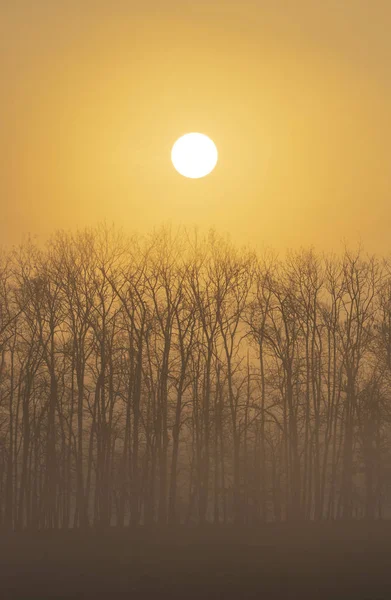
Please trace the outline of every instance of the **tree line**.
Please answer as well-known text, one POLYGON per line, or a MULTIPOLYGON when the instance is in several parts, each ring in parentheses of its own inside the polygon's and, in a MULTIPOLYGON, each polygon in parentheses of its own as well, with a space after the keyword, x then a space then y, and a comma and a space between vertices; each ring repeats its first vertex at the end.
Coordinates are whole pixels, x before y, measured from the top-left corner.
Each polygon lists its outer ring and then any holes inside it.
POLYGON ((260 254, 237 246, 213 232, 206 235, 161 229, 143 237, 127 237, 114 229, 102 227, 73 233, 57 232, 43 248, 29 239, 18 248, 0 252, 0 527, 13 529, 193 523, 255 524, 267 521, 340 519, 388 517, 391 500, 391 265, 385 260, 347 249, 338 256, 319 255, 313 249, 290 252, 282 259, 270 252, 260 254))

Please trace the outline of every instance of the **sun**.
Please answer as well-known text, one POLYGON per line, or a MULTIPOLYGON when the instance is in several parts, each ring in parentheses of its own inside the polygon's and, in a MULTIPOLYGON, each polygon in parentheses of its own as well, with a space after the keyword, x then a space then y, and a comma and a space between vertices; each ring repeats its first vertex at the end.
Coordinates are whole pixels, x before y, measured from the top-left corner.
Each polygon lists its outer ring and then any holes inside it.
POLYGON ((216 166, 218 159, 218 152, 215 144, 209 137, 203 134, 194 132, 186 134, 179 138, 175 143, 172 149, 171 156, 172 162, 176 170, 182 175, 188 178, 196 179, 204 177, 211 173, 216 166))

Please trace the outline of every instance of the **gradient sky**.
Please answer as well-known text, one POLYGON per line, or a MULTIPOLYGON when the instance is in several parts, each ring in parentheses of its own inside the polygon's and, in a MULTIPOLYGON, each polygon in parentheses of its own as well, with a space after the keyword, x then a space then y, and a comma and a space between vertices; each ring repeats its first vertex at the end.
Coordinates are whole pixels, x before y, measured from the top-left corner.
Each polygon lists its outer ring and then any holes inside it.
POLYGON ((343 239, 353 245, 360 239, 369 251, 389 252, 391 248, 391 0, 104 0, 11 0, 0 2, 0 63, 2 90, 0 96, 0 244, 16 243, 29 231, 43 239, 55 229, 97 224, 103 220, 118 223, 126 230, 145 230, 162 223, 213 226, 241 242, 284 248, 310 244, 322 249, 339 249, 343 239), (202 180, 188 180, 175 173, 170 161, 170 150, 177 137, 189 131, 201 131, 214 139, 221 157, 215 173, 202 180))

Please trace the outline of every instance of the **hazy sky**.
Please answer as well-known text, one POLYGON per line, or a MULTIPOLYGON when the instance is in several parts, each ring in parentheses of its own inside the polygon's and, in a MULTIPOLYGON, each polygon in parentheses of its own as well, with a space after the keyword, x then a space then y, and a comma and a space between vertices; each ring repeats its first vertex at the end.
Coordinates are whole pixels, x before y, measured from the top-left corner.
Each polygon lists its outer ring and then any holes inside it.
POLYGON ((43 238, 55 229, 114 221, 128 230, 144 230, 164 222, 213 226, 237 240, 283 248, 311 244, 325 249, 338 248, 343 239, 353 244, 360 238, 368 250, 391 251, 391 0, 139 0, 0 0, 0 244, 18 242, 28 231, 43 238), (202 180, 188 180, 175 173, 170 161, 170 149, 177 137, 189 131, 200 131, 214 138, 221 157, 215 173, 202 180))

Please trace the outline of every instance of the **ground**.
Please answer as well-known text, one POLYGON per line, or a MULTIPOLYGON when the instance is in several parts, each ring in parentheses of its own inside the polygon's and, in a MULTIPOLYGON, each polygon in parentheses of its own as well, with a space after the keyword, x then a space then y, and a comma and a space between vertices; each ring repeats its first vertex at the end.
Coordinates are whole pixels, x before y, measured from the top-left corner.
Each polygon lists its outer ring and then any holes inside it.
POLYGON ((182 528, 122 530, 83 533, 76 531, 4 534, 0 538, 0 600, 75 598, 91 599, 142 598, 230 599, 261 598, 268 600, 324 599, 363 600, 391 600, 391 522, 377 522, 371 523, 360 522, 293 525, 272 525, 256 528, 182 528))

